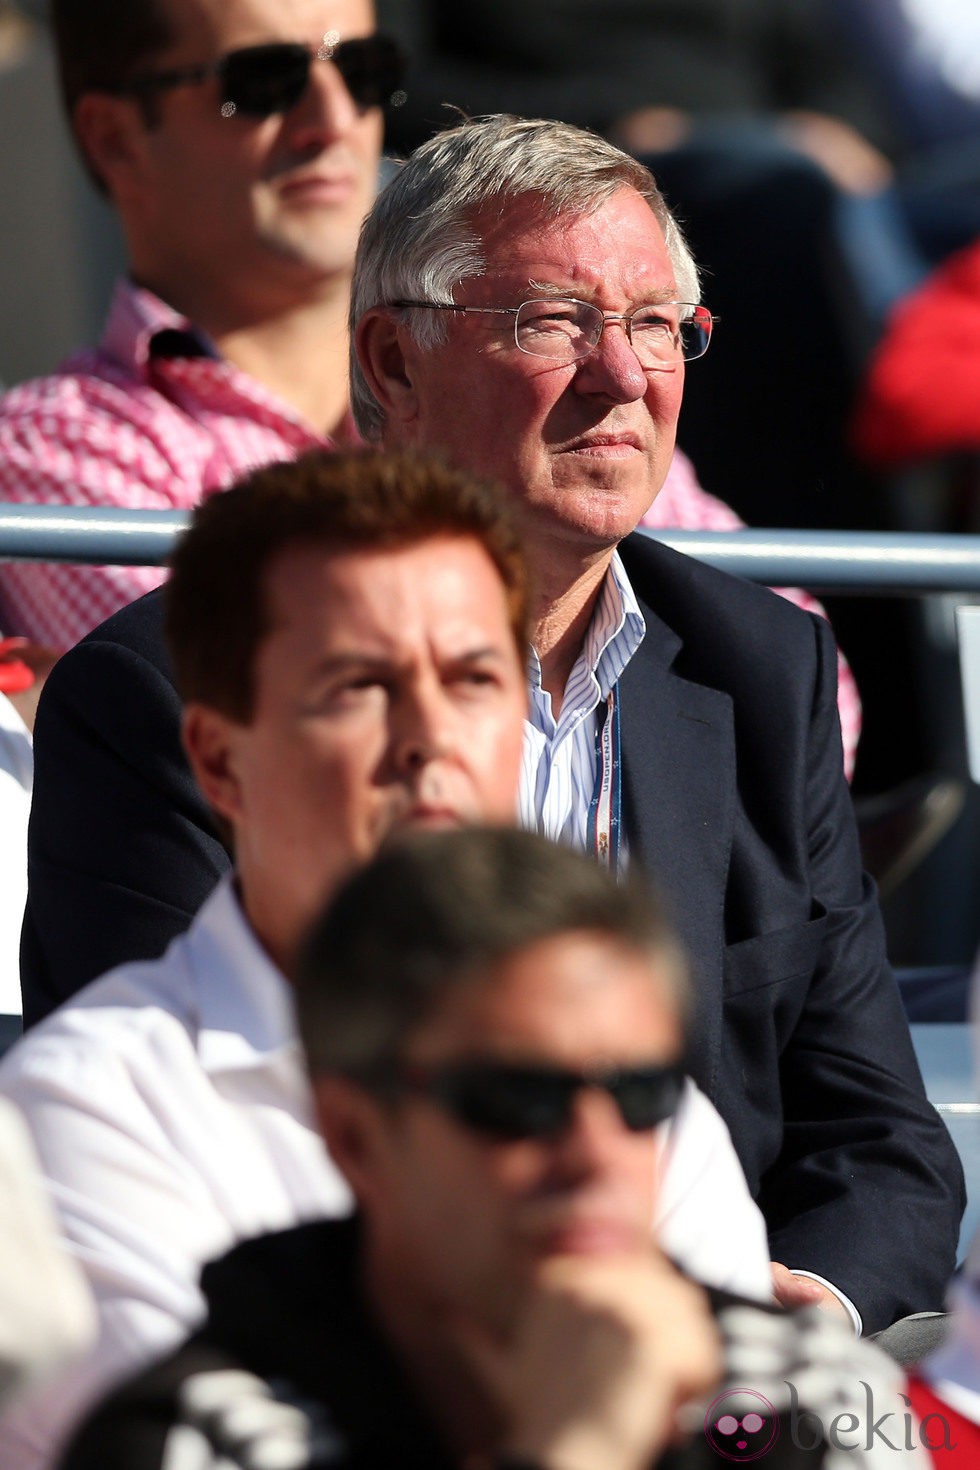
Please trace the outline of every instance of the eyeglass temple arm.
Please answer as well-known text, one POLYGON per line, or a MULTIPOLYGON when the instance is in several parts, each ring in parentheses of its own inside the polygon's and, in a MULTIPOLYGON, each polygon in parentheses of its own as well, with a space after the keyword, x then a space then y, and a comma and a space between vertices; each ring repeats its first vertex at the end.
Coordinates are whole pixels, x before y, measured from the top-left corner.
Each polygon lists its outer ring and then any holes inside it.
POLYGON ((412 300, 399 300, 389 304, 393 307, 398 309, 409 308, 447 310, 465 313, 470 312, 475 312, 483 314, 502 314, 517 315, 519 308, 496 308, 412 300))
POLYGON ((212 63, 147 73, 139 74, 127 81, 118 83, 103 90, 125 94, 168 89, 180 85, 198 83, 220 73, 220 63, 212 63))

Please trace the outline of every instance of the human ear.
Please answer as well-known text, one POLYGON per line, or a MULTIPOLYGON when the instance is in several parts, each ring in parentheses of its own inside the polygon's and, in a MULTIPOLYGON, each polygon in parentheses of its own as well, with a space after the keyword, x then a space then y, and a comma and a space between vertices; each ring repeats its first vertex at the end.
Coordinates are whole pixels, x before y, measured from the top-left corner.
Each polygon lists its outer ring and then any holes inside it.
POLYGON ((355 346, 359 363, 369 387, 381 408, 387 424, 397 429, 413 422, 418 417, 418 402, 408 330, 388 307, 375 307, 368 310, 360 319, 355 330, 355 346))
POLYGON ((371 1198, 377 1173, 378 1145, 382 1120, 380 1106, 364 1089, 348 1079, 333 1075, 315 1077, 312 1081, 314 1104, 319 1130, 331 1158, 345 1178, 359 1203, 371 1198))
POLYGON ((91 169, 114 200, 122 200, 132 196, 139 184, 145 153, 146 124, 138 99, 91 91, 80 96, 73 113, 72 124, 79 146, 91 169))
POLYGON ((194 777, 205 799, 218 814, 234 826, 241 815, 242 799, 235 756, 237 724, 219 711, 203 704, 189 703, 185 708, 182 726, 182 742, 194 777))

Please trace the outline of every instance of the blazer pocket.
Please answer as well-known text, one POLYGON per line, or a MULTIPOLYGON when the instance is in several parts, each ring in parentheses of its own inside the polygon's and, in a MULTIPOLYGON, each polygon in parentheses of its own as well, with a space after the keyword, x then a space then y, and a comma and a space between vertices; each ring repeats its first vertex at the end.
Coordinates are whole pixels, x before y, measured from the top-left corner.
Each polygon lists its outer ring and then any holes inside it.
POLYGON ((724 956, 724 991, 726 998, 745 994, 813 973, 826 932, 828 921, 827 911, 818 905, 819 913, 807 922, 750 938, 727 947, 724 956))

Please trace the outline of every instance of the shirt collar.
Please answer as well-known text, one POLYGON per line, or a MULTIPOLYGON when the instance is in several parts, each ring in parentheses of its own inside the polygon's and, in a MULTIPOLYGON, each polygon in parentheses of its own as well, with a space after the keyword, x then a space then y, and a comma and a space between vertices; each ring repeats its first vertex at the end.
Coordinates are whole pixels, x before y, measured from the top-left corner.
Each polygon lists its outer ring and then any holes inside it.
POLYGON ((293 996, 289 983, 267 955, 247 921, 235 891, 233 875, 225 875, 200 912, 187 936, 195 982, 199 1024, 198 1047, 202 1064, 208 1073, 254 1068, 285 1048, 295 1050, 297 1033, 293 996))
POLYGON ((162 332, 180 333, 191 338, 199 353, 211 357, 218 357, 217 351, 209 338, 186 317, 172 308, 147 288, 139 286, 128 277, 117 282, 102 339, 102 347, 110 356, 139 374, 146 376, 152 355, 152 340, 162 332))
POLYGON ((601 697, 605 699, 642 642, 646 631, 646 626, 635 595, 618 552, 614 552, 586 637, 583 651, 598 681, 601 697))
MULTIPOLYGON (((617 550, 613 555, 585 636, 582 649, 576 661, 575 670, 585 669, 592 673, 599 687, 600 698, 605 699, 641 644, 646 632, 645 621, 621 559, 617 550)), ((541 667, 537 651, 531 645, 528 656, 528 680, 533 694, 541 689, 541 667)))

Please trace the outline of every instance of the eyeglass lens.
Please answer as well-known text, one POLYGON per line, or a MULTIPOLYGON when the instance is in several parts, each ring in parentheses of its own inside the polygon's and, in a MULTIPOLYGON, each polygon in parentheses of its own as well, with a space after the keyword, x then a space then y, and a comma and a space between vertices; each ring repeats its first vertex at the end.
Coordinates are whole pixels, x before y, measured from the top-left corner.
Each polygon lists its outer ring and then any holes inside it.
POLYGON ((691 307, 686 317, 677 305, 640 307, 627 318, 606 317, 602 311, 588 303, 571 300, 548 300, 523 302, 515 317, 515 341, 521 350, 531 355, 568 361, 587 356, 598 344, 605 325, 610 321, 621 320, 628 330, 633 350, 644 366, 675 363, 678 359, 691 360, 703 355, 707 348, 711 325, 710 314, 702 307, 691 307))
MULTIPOLYGON (((309 82, 310 70, 315 58, 305 46, 297 43, 271 43, 230 52, 222 61, 219 68, 224 106, 251 116, 262 117, 288 110, 298 102, 309 82)), ((401 70, 400 52, 394 42, 380 35, 342 41, 328 57, 338 69, 354 101, 362 108, 382 105, 398 86, 401 70)))
POLYGON ((542 1137, 568 1126, 576 1094, 585 1086, 597 1086, 613 1097, 625 1126, 633 1131, 648 1131, 674 1114, 679 1100, 683 1075, 674 1067, 642 1067, 586 1077, 556 1070, 476 1065, 468 1068, 449 1069, 436 1079, 433 1089, 448 1109, 469 1127, 506 1138, 542 1137))

